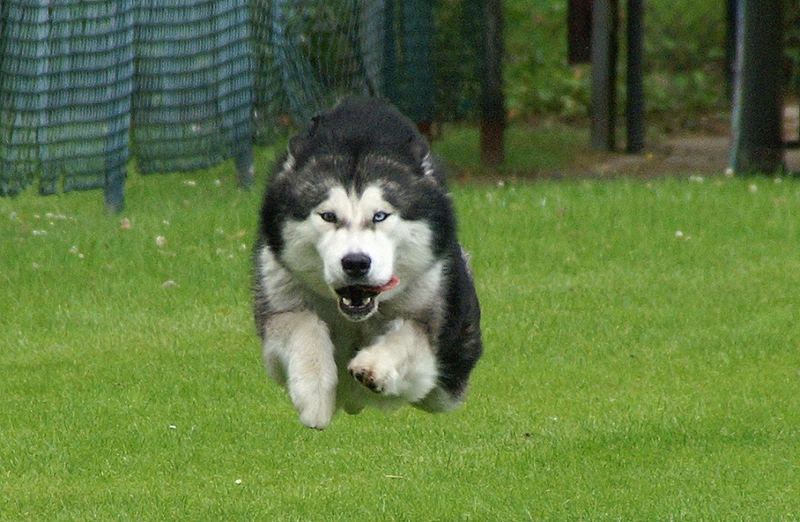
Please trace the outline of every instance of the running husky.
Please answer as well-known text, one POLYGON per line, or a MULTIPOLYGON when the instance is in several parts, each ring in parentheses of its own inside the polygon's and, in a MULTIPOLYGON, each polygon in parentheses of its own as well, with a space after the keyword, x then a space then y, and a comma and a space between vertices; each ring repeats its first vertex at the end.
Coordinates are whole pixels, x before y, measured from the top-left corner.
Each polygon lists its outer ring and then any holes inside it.
POLYGON ((306 130, 289 141, 288 152, 269 182, 264 199, 255 251, 254 313, 267 373, 286 388, 304 426, 325 429, 338 407, 353 415, 367 405, 392 407, 407 403, 432 412, 451 410, 463 401, 470 373, 481 354, 480 310, 472 279, 456 235, 456 224, 443 174, 431 157, 428 144, 407 118, 385 102, 369 98, 347 98, 331 110, 315 116, 306 130))

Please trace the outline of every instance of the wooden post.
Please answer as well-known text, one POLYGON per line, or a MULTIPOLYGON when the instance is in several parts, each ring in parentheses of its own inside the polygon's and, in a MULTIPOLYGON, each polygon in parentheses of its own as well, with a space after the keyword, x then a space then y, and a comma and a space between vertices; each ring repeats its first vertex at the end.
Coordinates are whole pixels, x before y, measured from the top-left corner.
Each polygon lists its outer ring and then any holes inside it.
POLYGON ((782 119, 783 113, 782 87, 783 39, 783 2, 776 0, 739 0, 737 22, 737 53, 732 124, 733 141, 731 155, 731 167, 736 172, 773 172, 782 167, 783 157, 782 119))
POLYGON ((488 165, 500 165, 504 160, 504 132, 506 124, 506 116, 502 75, 503 43, 503 27, 502 0, 484 0, 483 5, 484 30, 481 84, 481 112, 480 141, 481 161, 488 165))
POLYGON ((644 32, 643 7, 644 0, 627 0, 627 75, 626 120, 627 139, 626 148, 627 153, 640 153, 644 147, 645 124, 644 119, 643 59, 643 36, 644 32))
POLYGON ((593 5, 592 20, 592 31, 591 66, 592 70, 591 93, 591 145, 594 150, 613 150, 615 146, 616 79, 617 49, 617 0, 596 0, 593 5))

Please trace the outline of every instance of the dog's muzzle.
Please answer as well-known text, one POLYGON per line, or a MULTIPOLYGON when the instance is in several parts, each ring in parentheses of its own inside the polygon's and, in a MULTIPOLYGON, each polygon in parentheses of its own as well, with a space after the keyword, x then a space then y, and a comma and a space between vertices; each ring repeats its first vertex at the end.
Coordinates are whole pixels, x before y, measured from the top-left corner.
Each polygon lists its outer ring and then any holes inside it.
POLYGON ((356 285, 352 285, 338 288, 335 291, 338 296, 338 307, 341 313, 347 318, 352 321, 361 321, 366 319, 374 313, 377 308, 377 296, 383 292, 388 291, 396 287, 399 283, 399 279, 395 275, 386 284, 378 286, 356 285))

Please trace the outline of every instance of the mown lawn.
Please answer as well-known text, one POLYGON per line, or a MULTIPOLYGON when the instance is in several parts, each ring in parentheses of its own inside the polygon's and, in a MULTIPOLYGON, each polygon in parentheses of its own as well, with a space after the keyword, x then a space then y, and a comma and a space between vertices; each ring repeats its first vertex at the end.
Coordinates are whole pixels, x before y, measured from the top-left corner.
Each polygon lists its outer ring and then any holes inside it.
POLYGON ((236 190, 230 165, 200 175, 133 178, 128 185, 126 211, 120 216, 104 215, 99 192, 41 198, 31 195, 0 202, 0 520, 531 520, 797 519, 800 512, 800 181, 766 179, 566 181, 454 187, 464 244, 470 249, 484 312, 485 356, 476 370, 467 406, 452 414, 432 416, 408 408, 392 414, 371 411, 355 417, 339 414, 326 432, 303 429, 282 390, 266 379, 250 314, 249 257, 260 193, 236 190))

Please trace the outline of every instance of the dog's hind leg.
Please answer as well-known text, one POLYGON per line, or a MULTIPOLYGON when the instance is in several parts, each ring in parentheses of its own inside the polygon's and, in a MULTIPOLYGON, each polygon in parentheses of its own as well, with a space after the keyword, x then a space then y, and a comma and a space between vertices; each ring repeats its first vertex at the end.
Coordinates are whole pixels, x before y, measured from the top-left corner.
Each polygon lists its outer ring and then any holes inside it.
POLYGON ((400 397, 409 402, 415 402, 425 397, 435 386, 438 374, 436 359, 426 333, 415 321, 399 319, 392 322, 388 332, 378 337, 373 344, 359 351, 348 365, 348 371, 359 382, 373 392, 390 397, 400 397))
POLYGON ((327 326, 314 313, 307 311, 278 313, 268 318, 265 324, 263 352, 265 364, 270 375, 280 383, 285 385, 302 423, 310 428, 323 429, 330 423, 336 407, 337 368, 334 359, 334 349, 327 326))

